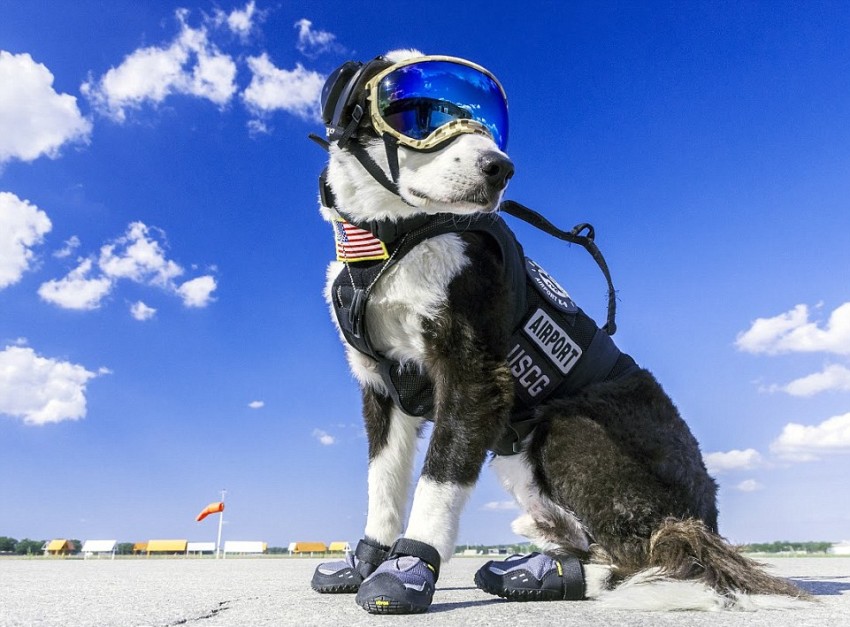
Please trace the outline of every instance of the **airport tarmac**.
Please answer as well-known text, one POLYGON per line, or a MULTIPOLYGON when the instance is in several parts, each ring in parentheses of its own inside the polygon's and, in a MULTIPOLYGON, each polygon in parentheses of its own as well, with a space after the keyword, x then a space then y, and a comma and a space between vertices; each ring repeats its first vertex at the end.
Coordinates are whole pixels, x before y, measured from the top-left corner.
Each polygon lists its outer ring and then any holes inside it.
POLYGON ((497 625, 550 625, 601 626, 620 625, 640 627, 679 626, 850 627, 850 558, 837 557, 764 559, 776 574, 785 575, 816 596, 817 602, 795 610, 705 613, 693 612, 630 612, 610 610, 592 602, 509 603, 476 589, 472 576, 486 558, 457 558, 444 566, 431 609, 426 614, 409 616, 372 616, 356 605, 353 595, 321 595, 311 590, 309 582, 314 568, 322 560, 315 558, 276 558, 268 557, 220 560, 191 558, 76 559, 0 558, 0 626, 76 627, 111 626, 199 627, 296 625, 345 627, 359 625, 447 625, 469 627, 497 625))

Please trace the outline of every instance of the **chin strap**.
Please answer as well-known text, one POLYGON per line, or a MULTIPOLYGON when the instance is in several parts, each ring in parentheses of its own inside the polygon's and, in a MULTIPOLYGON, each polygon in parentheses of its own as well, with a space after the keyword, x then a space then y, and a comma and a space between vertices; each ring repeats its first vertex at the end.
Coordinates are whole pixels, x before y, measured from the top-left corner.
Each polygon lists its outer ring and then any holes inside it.
MULTIPOLYGON (((416 207, 400 194, 398 183, 400 170, 398 154, 398 142, 395 138, 387 134, 383 136, 390 176, 385 173, 381 166, 377 163, 363 146, 357 142, 351 142, 350 130, 357 127, 353 119, 337 143, 339 147, 347 149, 358 161, 369 174, 375 180, 387 190, 397 196, 408 206, 416 207)), ((330 151, 331 143, 312 133, 307 136, 326 151, 330 151)))
POLYGON ((343 219, 357 227, 371 232, 374 236, 386 244, 391 245, 405 235, 423 226, 440 214, 432 215, 422 213, 408 218, 393 220, 387 218, 379 220, 371 220, 367 221, 357 220, 337 205, 335 197, 327 181, 327 168, 324 168, 319 177, 319 186, 320 198, 323 205, 336 211, 343 219))

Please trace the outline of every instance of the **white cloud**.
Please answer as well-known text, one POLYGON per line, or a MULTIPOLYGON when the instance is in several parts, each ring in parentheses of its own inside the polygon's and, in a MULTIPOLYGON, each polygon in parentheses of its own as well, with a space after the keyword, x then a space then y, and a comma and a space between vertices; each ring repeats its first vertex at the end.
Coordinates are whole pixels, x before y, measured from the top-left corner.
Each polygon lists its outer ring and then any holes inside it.
MULTIPOLYGON (((212 300, 212 292, 218 287, 215 278, 210 275, 193 278, 178 285, 175 280, 185 273, 182 266, 166 257, 166 237, 163 231, 140 222, 129 223, 124 235, 102 246, 98 256, 83 259, 78 266, 61 279, 46 281, 39 289, 39 295, 46 301, 67 309, 89 310, 97 308, 118 282, 127 280, 143 285, 157 287, 180 297, 186 307, 206 307, 212 300)), ((147 320, 157 311, 138 301, 131 308, 131 315, 138 320, 147 320)))
POLYGON ((322 430, 318 429, 314 429, 312 434, 321 444, 326 446, 333 445, 336 441, 334 437, 326 432, 322 430))
POLYGON ((822 372, 816 373, 794 380, 783 386, 774 385, 767 389, 771 391, 783 391, 793 396, 804 397, 812 396, 825 391, 850 391, 850 369, 842 365, 836 364, 826 365, 822 372))
POLYGON ((850 454, 850 413, 832 417, 817 425, 810 426, 794 423, 786 424, 780 435, 770 446, 772 452, 781 458, 790 461, 814 461, 827 454, 850 454))
POLYGON ((85 395, 87 382, 98 375, 77 364, 39 356, 29 347, 7 346, 0 354, 0 413, 22 419, 27 425, 40 425, 84 418, 87 410, 85 395))
POLYGON ((97 309, 113 287, 113 281, 107 277, 90 277, 93 267, 93 259, 84 259, 77 268, 61 279, 47 281, 39 287, 38 294, 45 301, 66 309, 81 310, 90 310, 97 309))
POLYGON ((53 88, 54 77, 47 67, 37 62, 27 53, 15 54, 0 50, 0 164, 15 159, 30 162, 43 155, 53 158, 57 157, 62 146, 72 142, 87 143, 91 132, 91 122, 83 117, 77 106, 76 98, 70 95, 57 93, 53 88))
POLYGON ((81 244, 80 239, 75 235, 64 242, 63 248, 58 250, 53 253, 53 256, 60 259, 69 257, 81 244))
POLYGON ((52 229, 52 225, 47 214, 28 202, 9 192, 0 192, 0 289, 16 283, 29 268, 34 256, 31 248, 43 241, 43 236, 52 229))
POLYGON ((325 77, 317 72, 305 69, 300 63, 292 71, 276 68, 265 52, 259 56, 248 58, 248 64, 253 76, 249 85, 241 95, 246 105, 255 115, 263 115, 279 109, 306 119, 319 119, 319 100, 325 77))
POLYGON ((154 46, 138 49, 127 56, 120 65, 109 70, 97 80, 91 78, 81 86, 81 90, 100 112, 120 122, 126 119, 127 110, 140 108, 146 104, 157 105, 173 94, 189 95, 209 100, 220 106, 226 105, 236 91, 236 64, 230 56, 222 53, 209 39, 206 27, 192 28, 187 24, 188 10, 178 9, 175 13, 182 29, 171 43, 160 47, 154 46))
POLYGON ((790 311, 771 318, 758 318, 748 330, 739 334, 736 340, 736 346, 744 352, 773 354, 793 352, 824 352, 845 355, 850 355, 850 302, 841 305, 831 313, 825 327, 821 327, 817 322, 809 322, 809 308, 802 303, 790 311))
POLYGON ((320 30, 313 30, 311 21, 307 19, 301 19, 293 25, 298 31, 298 36, 297 49, 307 57, 314 58, 325 52, 342 50, 342 47, 337 44, 335 35, 329 32, 320 30))
POLYGON ((248 407, 252 409, 259 409, 264 407, 265 403, 262 401, 256 400, 256 401, 249 402, 248 407))
POLYGON ((212 300, 212 292, 218 287, 214 277, 210 275, 205 275, 185 282, 177 288, 177 292, 181 297, 185 306, 190 307, 199 308, 206 307, 212 300))
POLYGON ((511 500, 507 500, 505 501, 492 501, 484 504, 481 508, 482 510, 493 511, 507 511, 518 510, 519 508, 515 501, 511 500))
POLYGON ((247 39, 254 25, 254 19, 261 16, 256 10, 255 2, 252 0, 245 5, 243 10, 235 9, 228 14, 220 10, 216 11, 216 24, 226 24, 230 31, 237 35, 243 40, 247 39))
POLYGON ((743 450, 731 450, 727 452, 715 452, 704 455, 703 458, 709 473, 716 474, 734 470, 745 470, 754 468, 758 466, 762 463, 762 457, 760 453, 754 449, 750 448, 743 450))
POLYGON ((126 278, 139 283, 146 283, 164 287, 170 285, 174 278, 182 275, 184 271, 182 267, 166 258, 162 245, 154 237, 154 232, 164 240, 164 233, 158 229, 153 229, 141 222, 133 222, 128 227, 127 233, 113 242, 103 246, 100 251, 99 266, 105 275, 114 279, 126 278))
POLYGON ((271 129, 265 121, 257 119, 253 119, 246 122, 250 137, 255 138, 260 135, 271 134, 271 129))
POLYGON ((762 484, 753 479, 747 479, 737 484, 736 489, 743 492, 752 492, 760 490, 764 488, 762 484))
POLYGON ((140 300, 131 305, 130 311, 133 318, 139 321, 145 321, 153 318, 157 310, 154 308, 150 307, 140 300))

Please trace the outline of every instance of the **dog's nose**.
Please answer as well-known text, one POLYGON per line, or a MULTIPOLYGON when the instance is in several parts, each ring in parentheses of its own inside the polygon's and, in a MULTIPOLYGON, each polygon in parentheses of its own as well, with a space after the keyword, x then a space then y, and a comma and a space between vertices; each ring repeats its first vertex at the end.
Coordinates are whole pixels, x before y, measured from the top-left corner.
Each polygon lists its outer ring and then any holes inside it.
POLYGON ((514 175, 514 164, 507 157, 500 153, 494 152, 486 152, 480 159, 479 163, 481 171, 485 176, 488 183, 494 187, 503 188, 507 185, 508 180, 514 175))

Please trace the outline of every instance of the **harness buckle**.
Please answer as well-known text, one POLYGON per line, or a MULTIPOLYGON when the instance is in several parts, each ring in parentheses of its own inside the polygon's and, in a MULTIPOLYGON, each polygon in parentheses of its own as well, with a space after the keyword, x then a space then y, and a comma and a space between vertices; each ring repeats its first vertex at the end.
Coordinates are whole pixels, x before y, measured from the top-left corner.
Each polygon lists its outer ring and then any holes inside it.
POLYGON ((355 289, 353 294, 349 312, 349 320, 351 333, 358 339, 362 337, 365 314, 366 296, 365 290, 361 289, 355 289))

